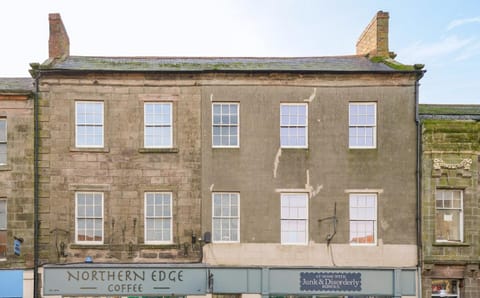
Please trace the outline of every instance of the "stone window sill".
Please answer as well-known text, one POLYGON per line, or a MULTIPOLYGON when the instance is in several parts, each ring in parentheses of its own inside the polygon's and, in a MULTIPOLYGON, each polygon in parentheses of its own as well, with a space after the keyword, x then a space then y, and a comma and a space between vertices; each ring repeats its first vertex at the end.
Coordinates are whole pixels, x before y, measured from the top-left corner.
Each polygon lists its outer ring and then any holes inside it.
POLYGON ((469 243, 447 242, 436 242, 432 244, 432 246, 443 247, 447 246, 456 247, 467 247, 471 245, 469 243))
POLYGON ((0 171, 11 171, 12 169, 13 168, 9 165, 0 165, 0 171))
POLYGON ((140 153, 178 153, 179 151, 180 150, 176 147, 172 148, 141 148, 137 151, 140 153))
MULTIPOLYGON (((70 249, 87 249, 108 250, 114 248, 122 247, 123 248, 128 248, 128 244, 80 244, 76 243, 70 245, 70 249)), ((133 244, 133 246, 137 249, 177 249, 180 247, 176 244, 133 244)))
POLYGON ((90 249, 105 250, 109 248, 109 245, 105 244, 71 244, 70 247, 72 249, 90 249))
POLYGON ((101 153, 107 153, 109 152, 109 148, 108 147, 98 148, 90 148, 74 147, 69 148, 70 152, 84 152, 101 153))

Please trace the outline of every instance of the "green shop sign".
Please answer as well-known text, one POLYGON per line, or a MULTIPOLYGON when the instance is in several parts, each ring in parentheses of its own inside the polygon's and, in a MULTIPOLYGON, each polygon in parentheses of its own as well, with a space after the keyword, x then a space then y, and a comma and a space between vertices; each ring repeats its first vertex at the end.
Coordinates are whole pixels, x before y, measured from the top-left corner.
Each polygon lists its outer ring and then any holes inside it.
POLYGON ((206 293, 207 268, 171 267, 161 268, 141 267, 137 266, 135 267, 86 267, 50 268, 46 267, 44 273, 44 295, 121 295, 125 296, 158 295, 170 295, 174 294, 187 295, 202 295, 206 293))
POLYGON ((208 267, 202 264, 172 264, 160 266, 156 264, 72 264, 70 265, 45 265, 43 291, 45 296, 51 295, 62 296, 126 296, 131 297, 154 296, 171 296, 204 295, 208 293, 236 294, 243 293, 261 294, 263 297, 281 295, 379 295, 398 297, 416 295, 416 269, 370 269, 348 268, 338 269, 309 267, 303 268, 289 267, 208 267))

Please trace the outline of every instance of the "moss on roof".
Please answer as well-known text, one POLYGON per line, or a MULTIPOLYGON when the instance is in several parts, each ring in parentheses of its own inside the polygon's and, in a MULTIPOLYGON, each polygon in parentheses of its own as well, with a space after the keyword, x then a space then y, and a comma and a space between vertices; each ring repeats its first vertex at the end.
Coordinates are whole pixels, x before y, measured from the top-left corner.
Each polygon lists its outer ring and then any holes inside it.
POLYGON ((108 71, 131 72, 145 72, 149 71, 162 72, 192 72, 215 71, 247 71, 251 72, 272 71, 280 71, 293 72, 297 71, 314 72, 412 72, 419 71, 413 67, 398 67, 394 63, 386 61, 377 62, 361 56, 315 57, 220 57, 99 57, 77 56, 69 56, 62 59, 48 60, 40 66, 40 71, 108 71))
POLYGON ((444 104, 419 104, 419 114, 442 115, 480 115, 480 105, 466 105, 444 104))
POLYGON ((455 120, 476 121, 480 121, 480 105, 455 105, 447 104, 443 105, 439 104, 419 104, 419 115, 420 119, 432 121, 433 120, 443 121, 446 120, 455 120))
POLYGON ((31 78, 0 78, 0 92, 7 93, 5 92, 12 93, 26 93, 33 92, 34 90, 34 80, 31 78))

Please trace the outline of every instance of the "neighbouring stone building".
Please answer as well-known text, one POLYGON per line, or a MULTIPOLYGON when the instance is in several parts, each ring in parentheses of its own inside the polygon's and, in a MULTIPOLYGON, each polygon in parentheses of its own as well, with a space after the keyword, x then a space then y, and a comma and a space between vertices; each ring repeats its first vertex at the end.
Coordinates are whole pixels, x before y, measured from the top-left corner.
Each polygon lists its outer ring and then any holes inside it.
MULTIPOLYGON (((95 264, 144 263, 189 263, 201 261, 200 246, 195 240, 200 233, 200 101, 201 93, 192 75, 180 75, 156 71, 156 60, 96 58, 69 56, 69 39, 59 14, 50 14, 49 60, 40 65, 33 65, 33 71, 38 87, 38 104, 40 145, 39 158, 39 273, 43 272, 45 267, 52 264, 75 264, 87 262, 95 264)), ((51 295, 55 290, 44 287, 38 291, 51 295)))
POLYGON ((480 151, 480 105, 420 105, 420 114, 422 122, 422 244, 423 297, 436 297, 475 298, 480 297, 480 275, 479 271, 480 257, 480 188, 479 173, 480 151))
POLYGON ((34 120, 33 113, 34 107, 33 102, 34 87, 32 78, 0 78, 0 297, 33 297, 34 239, 34 202, 33 198, 34 188, 34 120))
POLYGON ((287 296, 376 297, 420 297, 418 214, 419 198, 417 175, 418 122, 417 111, 419 81, 423 75, 422 65, 404 65, 397 62, 388 48, 388 13, 378 12, 359 39, 356 55, 331 57, 270 58, 91 57, 70 55, 68 36, 59 14, 50 14, 49 59, 41 64, 32 64, 32 73, 38 87, 36 116, 38 120, 38 229, 38 296, 118 296, 131 297, 177 295, 287 296))

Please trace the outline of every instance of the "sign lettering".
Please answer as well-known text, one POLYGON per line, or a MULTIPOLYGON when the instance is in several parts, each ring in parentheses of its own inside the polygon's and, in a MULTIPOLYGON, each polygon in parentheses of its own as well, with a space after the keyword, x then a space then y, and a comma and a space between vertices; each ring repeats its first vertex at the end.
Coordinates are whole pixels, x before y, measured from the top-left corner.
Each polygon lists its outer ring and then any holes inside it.
POLYGON ((348 291, 361 291, 361 273, 345 272, 300 272, 300 290, 303 291, 348 291))

